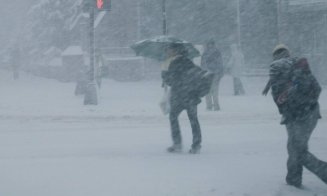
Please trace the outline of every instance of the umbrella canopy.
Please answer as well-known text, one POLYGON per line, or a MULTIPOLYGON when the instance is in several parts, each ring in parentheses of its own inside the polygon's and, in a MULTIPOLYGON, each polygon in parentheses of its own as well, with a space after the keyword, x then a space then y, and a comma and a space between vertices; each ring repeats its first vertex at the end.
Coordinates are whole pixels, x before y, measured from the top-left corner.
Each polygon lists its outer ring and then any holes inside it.
POLYGON ((188 58, 192 59, 199 56, 200 52, 190 43, 186 41, 170 36, 160 36, 149 39, 148 39, 137 42, 130 47, 135 51, 135 52, 137 56, 141 56, 154 59, 157 60, 162 61, 166 59, 166 56, 165 51, 168 45, 173 44, 181 44, 187 52, 187 54, 188 58))

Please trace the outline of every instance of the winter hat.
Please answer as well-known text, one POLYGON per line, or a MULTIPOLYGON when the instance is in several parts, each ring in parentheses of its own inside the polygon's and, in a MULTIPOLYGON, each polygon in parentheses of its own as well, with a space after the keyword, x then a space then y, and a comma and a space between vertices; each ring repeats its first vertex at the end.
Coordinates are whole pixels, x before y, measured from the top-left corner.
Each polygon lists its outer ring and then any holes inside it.
POLYGON ((279 44, 274 48, 273 52, 273 56, 275 60, 278 59, 288 57, 290 56, 290 51, 288 47, 286 45, 282 44, 279 44))
POLYGON ((281 49, 289 51, 289 48, 284 44, 279 44, 273 49, 273 53, 277 52, 279 50, 283 50, 281 49))

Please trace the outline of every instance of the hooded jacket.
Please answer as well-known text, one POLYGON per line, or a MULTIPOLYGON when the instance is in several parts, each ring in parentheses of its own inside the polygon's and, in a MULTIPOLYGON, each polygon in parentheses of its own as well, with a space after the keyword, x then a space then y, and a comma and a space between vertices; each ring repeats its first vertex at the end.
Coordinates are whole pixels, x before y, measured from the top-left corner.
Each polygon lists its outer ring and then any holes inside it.
POLYGON ((269 76, 270 76, 269 85, 272 90, 272 95, 275 102, 280 112, 283 116, 282 124, 295 120, 303 120, 309 117, 317 118, 321 118, 318 100, 321 91, 321 87, 316 79, 309 69, 309 65, 305 59, 287 57, 276 60, 270 65, 270 69, 269 76))
POLYGON ((221 53, 220 52, 217 48, 212 48, 214 49, 206 49, 203 54, 201 60, 201 67, 206 70, 219 75, 222 76, 224 72, 223 62, 221 53))
POLYGON ((184 56, 179 56, 173 60, 170 64, 168 70, 169 71, 163 71, 162 74, 162 78, 165 84, 166 84, 171 87, 171 92, 170 101, 171 107, 181 106, 183 107, 187 107, 190 105, 195 105, 200 104, 201 100, 197 95, 196 93, 191 90, 192 89, 190 77, 188 73, 188 72, 196 66, 191 60, 184 56))

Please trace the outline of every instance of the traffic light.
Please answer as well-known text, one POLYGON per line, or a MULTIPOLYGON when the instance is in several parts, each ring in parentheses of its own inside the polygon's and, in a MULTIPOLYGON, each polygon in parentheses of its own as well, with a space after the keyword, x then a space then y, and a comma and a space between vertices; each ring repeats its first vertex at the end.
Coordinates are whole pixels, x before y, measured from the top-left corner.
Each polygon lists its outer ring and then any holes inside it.
POLYGON ((101 11, 107 11, 111 10, 111 0, 96 0, 96 8, 101 11))

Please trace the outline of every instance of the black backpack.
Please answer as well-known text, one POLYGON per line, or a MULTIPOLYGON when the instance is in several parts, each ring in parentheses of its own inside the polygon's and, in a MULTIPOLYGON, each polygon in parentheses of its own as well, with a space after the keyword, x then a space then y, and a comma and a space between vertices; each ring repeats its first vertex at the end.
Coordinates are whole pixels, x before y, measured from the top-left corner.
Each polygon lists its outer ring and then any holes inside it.
POLYGON ((187 75, 189 81, 188 83, 190 92, 201 98, 207 95, 210 91, 212 83, 214 78, 214 74, 207 71, 203 69, 198 66, 194 65, 191 69, 188 70, 186 75, 187 75))

